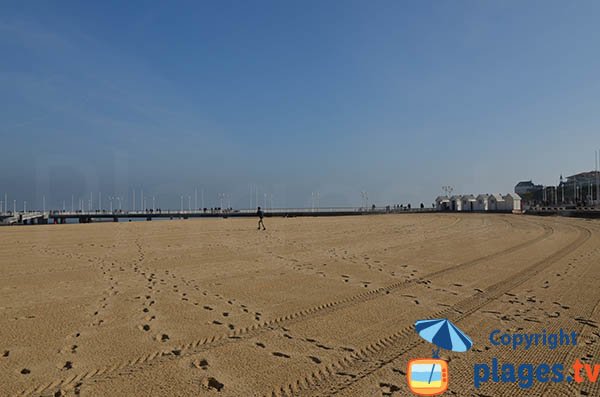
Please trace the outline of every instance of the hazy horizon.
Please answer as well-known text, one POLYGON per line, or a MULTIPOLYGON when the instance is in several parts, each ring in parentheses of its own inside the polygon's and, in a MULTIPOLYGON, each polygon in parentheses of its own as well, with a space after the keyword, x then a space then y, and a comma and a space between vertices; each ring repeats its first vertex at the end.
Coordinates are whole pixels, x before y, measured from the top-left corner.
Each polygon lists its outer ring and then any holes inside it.
POLYGON ((362 190, 368 192, 370 204, 424 204, 429 207, 444 185, 454 185, 454 193, 509 193, 520 180, 556 185, 561 174, 565 176, 594 169, 594 151, 600 148, 600 106, 599 2, 376 2, 305 2, 232 2, 205 3, 80 2, 4 4, 0 22, 0 134, 3 149, 0 161, 0 201, 7 192, 9 210, 15 198, 18 207, 41 208, 43 195, 48 209, 71 208, 71 199, 97 202, 100 191, 105 209, 110 195, 122 196, 124 208, 131 208, 132 189, 136 189, 136 208, 142 188, 148 204, 156 196, 160 207, 178 209, 183 194, 185 208, 204 192, 204 207, 220 206, 219 194, 226 194, 233 208, 247 208, 251 203, 251 185, 258 189, 260 204, 271 193, 274 207, 311 207, 313 192, 319 192, 319 206, 360 206, 362 190))

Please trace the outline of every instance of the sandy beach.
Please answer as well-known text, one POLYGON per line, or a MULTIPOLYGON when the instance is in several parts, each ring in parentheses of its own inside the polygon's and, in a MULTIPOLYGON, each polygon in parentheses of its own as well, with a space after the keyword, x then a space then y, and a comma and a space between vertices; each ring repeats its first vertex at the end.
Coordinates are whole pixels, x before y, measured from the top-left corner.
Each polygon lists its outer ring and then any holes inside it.
POLYGON ((432 356, 431 346, 415 333, 413 323, 422 318, 449 318, 473 339, 473 348, 465 353, 441 352, 450 365, 449 395, 513 396, 586 395, 600 395, 600 383, 535 383, 527 390, 510 383, 485 382, 476 391, 473 384, 473 363, 489 361, 542 363, 600 362, 599 339, 600 222, 566 218, 489 214, 402 214, 396 215, 310 218, 266 218, 267 231, 256 231, 256 219, 219 219, 8 227, 0 228, 0 395, 80 396, 407 396, 406 366, 409 360, 432 356), (507 332, 576 331, 579 337, 577 346, 523 350, 492 346, 488 337, 493 328, 507 332))

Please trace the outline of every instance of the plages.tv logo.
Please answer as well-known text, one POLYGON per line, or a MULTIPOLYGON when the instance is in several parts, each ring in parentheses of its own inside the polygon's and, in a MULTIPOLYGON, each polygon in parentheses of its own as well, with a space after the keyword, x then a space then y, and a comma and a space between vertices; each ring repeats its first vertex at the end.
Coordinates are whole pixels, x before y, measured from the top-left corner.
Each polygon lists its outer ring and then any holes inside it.
POLYGON ((470 349, 473 343, 469 337, 451 322, 447 319, 432 319, 430 320, 420 320, 415 323, 415 328, 420 337, 435 345, 437 348, 433 350, 433 358, 421 358, 410 360, 407 369, 407 380, 410 390, 415 394, 421 396, 430 396, 442 394, 448 389, 449 379, 448 363, 444 360, 439 359, 439 353, 440 349, 444 349, 459 352, 465 352, 470 349))

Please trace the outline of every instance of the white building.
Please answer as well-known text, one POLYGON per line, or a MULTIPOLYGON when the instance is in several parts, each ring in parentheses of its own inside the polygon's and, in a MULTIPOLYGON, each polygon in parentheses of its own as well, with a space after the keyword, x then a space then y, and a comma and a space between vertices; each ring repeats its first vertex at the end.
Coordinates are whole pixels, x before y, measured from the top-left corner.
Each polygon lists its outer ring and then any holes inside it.
POLYGON ((479 194, 476 199, 475 208, 476 211, 488 211, 489 199, 490 196, 487 194, 479 194))
POLYGON ((446 196, 438 196, 435 201, 437 211, 444 211, 471 212, 482 212, 486 211, 501 212, 515 212, 520 213, 522 210, 521 197, 517 194, 480 194, 476 197, 470 193, 465 195, 454 195, 449 198, 446 196))
POLYGON ((500 194, 491 194, 488 200, 488 210, 491 211, 501 211, 506 210, 505 205, 505 201, 502 195, 500 194))
POLYGON ((517 194, 516 193, 512 195, 510 194, 503 196, 503 198, 505 202, 504 206, 507 211, 509 210, 513 212, 520 212, 522 211, 521 204, 521 197, 517 194))
POLYGON ((446 196, 438 196, 435 201, 437 211, 447 211, 451 209, 450 199, 446 196))
POLYGON ((458 195, 453 195, 450 199, 450 207, 451 211, 461 211, 462 209, 462 196, 458 195))
POLYGON ((475 209, 475 205, 477 201, 474 195, 470 194, 466 195, 463 195, 461 199, 462 202, 461 207, 461 211, 474 211, 475 209))

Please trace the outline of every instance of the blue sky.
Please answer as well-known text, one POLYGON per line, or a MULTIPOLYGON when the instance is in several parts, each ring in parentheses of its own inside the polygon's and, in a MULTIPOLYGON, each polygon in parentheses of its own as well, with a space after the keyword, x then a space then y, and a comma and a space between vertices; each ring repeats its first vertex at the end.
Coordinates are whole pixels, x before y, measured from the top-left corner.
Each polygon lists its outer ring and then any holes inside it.
POLYGON ((365 1, 65 2, 3 2, 0 23, 0 136, 4 150, 0 159, 0 194, 41 207, 42 195, 53 208, 92 195, 119 195, 129 204, 132 187, 158 199, 161 207, 179 208, 181 195, 192 197, 196 188, 204 191, 205 206, 218 205, 218 193, 227 193, 234 207, 250 206, 250 185, 258 186, 259 195, 272 194, 274 206, 311 206, 311 192, 319 192, 321 205, 359 205, 363 189, 375 204, 432 202, 442 185, 454 185, 456 193, 509 192, 519 180, 528 179, 547 184, 556 183, 559 175, 594 169, 594 150, 600 147, 600 35, 598 2, 365 1))

